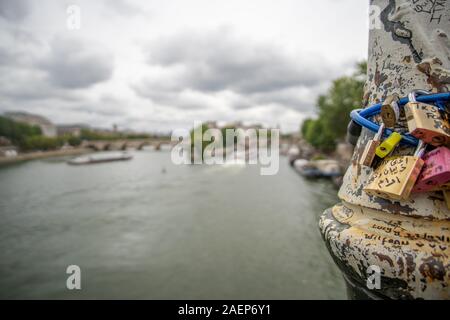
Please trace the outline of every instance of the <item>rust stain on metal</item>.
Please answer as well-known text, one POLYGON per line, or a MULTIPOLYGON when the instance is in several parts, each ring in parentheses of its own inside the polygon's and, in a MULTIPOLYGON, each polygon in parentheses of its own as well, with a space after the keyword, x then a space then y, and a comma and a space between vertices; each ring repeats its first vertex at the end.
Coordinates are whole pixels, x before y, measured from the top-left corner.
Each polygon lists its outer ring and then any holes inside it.
POLYGON ((406 253, 405 255, 407 268, 406 267, 407 275, 408 277, 412 275, 416 267, 416 262, 415 264, 414 256, 411 254, 406 253))
POLYGON ((404 263, 401 257, 398 257, 397 259, 397 263, 399 270, 399 274, 400 276, 403 275, 404 271, 404 263))
POLYGON ((450 281, 450 221, 431 221, 398 215, 387 215, 383 212, 346 203, 341 203, 331 209, 321 217, 319 225, 328 249, 342 270, 363 283, 367 276, 365 271, 369 265, 377 265, 382 268, 385 285, 379 293, 386 296, 392 296, 392 291, 395 286, 397 298, 421 298, 430 297, 438 299, 450 299, 450 293, 447 286, 450 281))
POLYGON ((381 262, 386 261, 388 262, 391 267, 394 267, 394 263, 391 258, 387 255, 376 252, 374 252, 373 255, 375 255, 381 262))
POLYGON ((378 86, 382 83, 386 81, 388 77, 384 74, 379 71, 378 66, 377 67, 375 72, 375 76, 374 81, 376 86, 378 86))
POLYGON ((427 83, 431 85, 437 92, 447 92, 447 87, 450 83, 450 72, 442 67, 443 63, 439 58, 435 57, 434 58, 425 60, 417 65, 417 69, 421 72, 427 76, 427 83))
POLYGON ((431 280, 436 280, 443 281, 445 276, 445 269, 443 263, 435 258, 436 257, 429 257, 424 260, 422 265, 419 268, 421 275, 431 280))

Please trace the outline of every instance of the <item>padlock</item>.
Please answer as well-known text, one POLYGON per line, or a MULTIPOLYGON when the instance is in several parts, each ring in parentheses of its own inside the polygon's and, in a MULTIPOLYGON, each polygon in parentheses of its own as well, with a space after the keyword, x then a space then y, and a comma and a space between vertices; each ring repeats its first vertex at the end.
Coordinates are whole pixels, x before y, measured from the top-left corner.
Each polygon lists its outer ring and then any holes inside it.
POLYGON ((400 142, 402 138, 402 135, 396 132, 393 132, 390 136, 379 145, 376 149, 376 155, 381 158, 384 158, 391 153, 400 142))
POLYGON ((363 153, 361 155, 360 162, 359 160, 360 165, 368 166, 368 167, 372 166, 376 153, 376 149, 380 144, 384 129, 384 124, 381 124, 377 133, 374 138, 375 139, 372 139, 367 143, 363 153))
POLYGON ((369 178, 367 186, 363 190, 370 195, 386 199, 397 200, 407 200, 411 193, 413 187, 421 171, 424 162, 421 158, 423 155, 425 146, 423 142, 421 141, 414 156, 397 156, 386 158, 372 174, 369 178))
POLYGON ((450 191, 448 190, 444 191, 443 190, 444 198, 444 199, 446 203, 447 208, 450 210, 450 191))
POLYGON ((446 183, 442 185, 437 186, 430 191, 450 191, 450 182, 449 182, 447 183, 446 183))
POLYGON ((394 128, 395 124, 398 122, 400 115, 400 110, 398 102, 399 102, 399 97, 396 93, 392 95, 388 96, 383 103, 381 107, 381 114, 382 120, 385 125, 385 127, 390 128, 394 128))
POLYGON ((409 94, 409 102, 404 107, 409 133, 415 137, 433 146, 450 145, 450 128, 447 120, 441 116, 441 112, 438 107, 428 104, 417 102, 415 97, 416 93, 423 92, 419 90, 415 90, 409 94))
POLYGON ((440 147, 428 153, 423 157, 424 165, 417 181, 413 189, 413 192, 425 192, 434 191, 441 187, 446 189, 449 187, 445 185, 450 181, 450 150, 445 147, 440 147))
POLYGON ((350 144, 354 146, 356 146, 358 140, 362 130, 362 126, 355 122, 356 121, 351 120, 348 125, 347 130, 347 132, 346 141, 350 144))

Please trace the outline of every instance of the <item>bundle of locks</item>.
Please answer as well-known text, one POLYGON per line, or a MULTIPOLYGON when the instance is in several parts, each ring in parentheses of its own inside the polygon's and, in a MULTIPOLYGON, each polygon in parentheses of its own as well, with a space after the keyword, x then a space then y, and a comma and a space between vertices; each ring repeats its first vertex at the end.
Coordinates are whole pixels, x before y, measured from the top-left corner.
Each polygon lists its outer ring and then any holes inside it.
POLYGON ((399 99, 397 95, 389 96, 383 103, 381 109, 382 124, 380 124, 379 130, 373 139, 368 142, 359 160, 360 165, 375 167, 364 189, 367 194, 391 200, 407 200, 416 193, 442 191, 447 205, 450 210, 450 149, 450 129, 448 117, 445 106, 422 103, 416 100, 416 94, 423 93, 417 90, 408 95, 409 101, 401 108, 399 104, 399 99), (413 155, 392 156, 392 153, 402 140, 404 136, 395 130, 400 118, 406 119, 409 134, 418 139, 419 142, 413 155), (386 128, 391 128, 392 132, 384 141, 380 141, 386 128))

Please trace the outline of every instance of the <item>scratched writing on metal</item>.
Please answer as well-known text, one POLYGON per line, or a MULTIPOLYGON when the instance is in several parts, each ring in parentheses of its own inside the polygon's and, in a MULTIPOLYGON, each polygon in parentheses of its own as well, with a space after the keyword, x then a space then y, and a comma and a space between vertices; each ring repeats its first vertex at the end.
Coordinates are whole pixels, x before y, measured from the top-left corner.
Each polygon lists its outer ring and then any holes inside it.
POLYGON ((442 13, 445 13, 445 9, 446 1, 448 0, 413 0, 412 2, 414 6, 414 10, 418 13, 423 13, 427 14, 431 17, 430 18, 429 22, 435 22, 438 24, 440 24, 442 17, 442 13))
POLYGON ((365 233, 364 235, 366 240, 376 240, 381 241, 382 246, 383 245, 387 243, 389 243, 395 245, 409 245, 409 241, 405 240, 399 240, 381 236, 379 235, 369 234, 365 233))
MULTIPOLYGON (((436 160, 437 160, 439 156, 443 153, 442 149, 438 149, 433 153, 436 157, 431 159, 431 161, 426 161, 421 173, 420 177, 431 176, 429 175, 437 174, 443 171, 444 169, 443 165, 438 163, 436 160)), ((427 156, 429 157, 427 157, 423 159, 427 160, 431 157, 427 156)))
POLYGON ((391 227, 387 227, 383 225, 373 223, 371 227, 377 230, 381 230, 388 234, 392 234, 399 237, 403 237, 407 238, 411 240, 419 240, 419 239, 435 241, 450 243, 450 236, 447 234, 431 234, 426 232, 424 233, 413 233, 409 232, 402 228, 398 227, 393 228, 391 227))
POLYGON ((445 251, 449 248, 446 244, 450 243, 450 236, 442 234, 440 235, 433 235, 426 233, 421 234, 409 232, 402 228, 396 230, 392 228, 380 225, 374 224, 370 227, 373 229, 383 231, 387 236, 377 234, 369 233, 364 233, 365 240, 371 240, 380 241, 382 245, 386 244, 399 245, 397 246, 404 245, 406 246, 411 244, 409 240, 414 241, 416 246, 422 247, 424 246, 423 242, 419 240, 426 240, 432 242, 427 242, 427 246, 432 249, 445 251), (404 239, 396 239, 389 236, 390 235, 397 237, 401 237, 404 239))
POLYGON ((439 109, 434 106, 422 103, 410 102, 405 107, 406 119, 407 117, 409 133, 425 142, 436 146, 450 143, 450 128, 445 116, 439 109))
POLYGON ((414 156, 397 156, 395 157, 391 157, 383 161, 377 169, 373 173, 368 182, 368 184, 364 189, 365 192, 371 195, 387 199, 396 200, 404 200, 408 199, 415 183, 419 175, 424 162, 422 159, 414 156))
MULTIPOLYGON (((399 246, 409 246, 411 241, 405 240, 394 239, 392 238, 380 235, 364 233, 364 237, 366 240, 379 241, 381 242, 381 245, 389 244, 399 246)), ((428 247, 434 250, 438 250, 445 251, 448 249, 448 246, 431 242, 426 242, 427 246, 428 247)), ((426 245, 422 242, 417 240, 416 241, 415 245, 419 247, 423 247, 426 245)))
POLYGON ((450 181, 450 150, 446 147, 438 147, 425 155, 423 158, 424 161, 424 165, 415 186, 414 187, 413 192, 427 192, 437 190, 444 190, 448 189, 448 184, 450 181))
POLYGON ((399 176, 401 174, 408 168, 407 165, 409 161, 407 157, 396 157, 398 158, 389 159, 383 162, 382 166, 384 170, 379 170, 375 176, 377 180, 377 184, 379 188, 387 187, 391 186, 395 184, 401 184, 402 181, 399 176))
POLYGON ((443 120, 442 122, 442 118, 440 114, 435 107, 430 106, 422 104, 420 105, 416 105, 417 110, 423 110, 424 112, 425 117, 432 120, 434 124, 434 128, 443 130, 447 133, 449 133, 450 131, 448 126, 443 120))

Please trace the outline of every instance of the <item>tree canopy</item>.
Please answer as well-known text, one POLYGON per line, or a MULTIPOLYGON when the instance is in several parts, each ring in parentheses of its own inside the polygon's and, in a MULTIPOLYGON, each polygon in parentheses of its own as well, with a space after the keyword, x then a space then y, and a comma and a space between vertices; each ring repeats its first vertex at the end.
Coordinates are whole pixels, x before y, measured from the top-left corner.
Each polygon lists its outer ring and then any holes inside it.
POLYGON ((29 137, 41 135, 41 129, 37 126, 31 126, 27 124, 14 121, 4 116, 0 116, 0 136, 6 137, 8 139, 15 145, 20 145, 24 144, 26 139, 29 137))
POLYGON ((334 150, 338 141, 345 138, 347 125, 350 120, 349 113, 354 109, 361 105, 363 98, 363 89, 365 81, 367 66, 366 61, 358 63, 356 72, 351 76, 345 76, 334 80, 331 87, 327 93, 318 97, 317 102, 318 115, 317 119, 308 119, 304 121, 301 128, 301 132, 304 139, 319 150, 327 152, 334 150))

